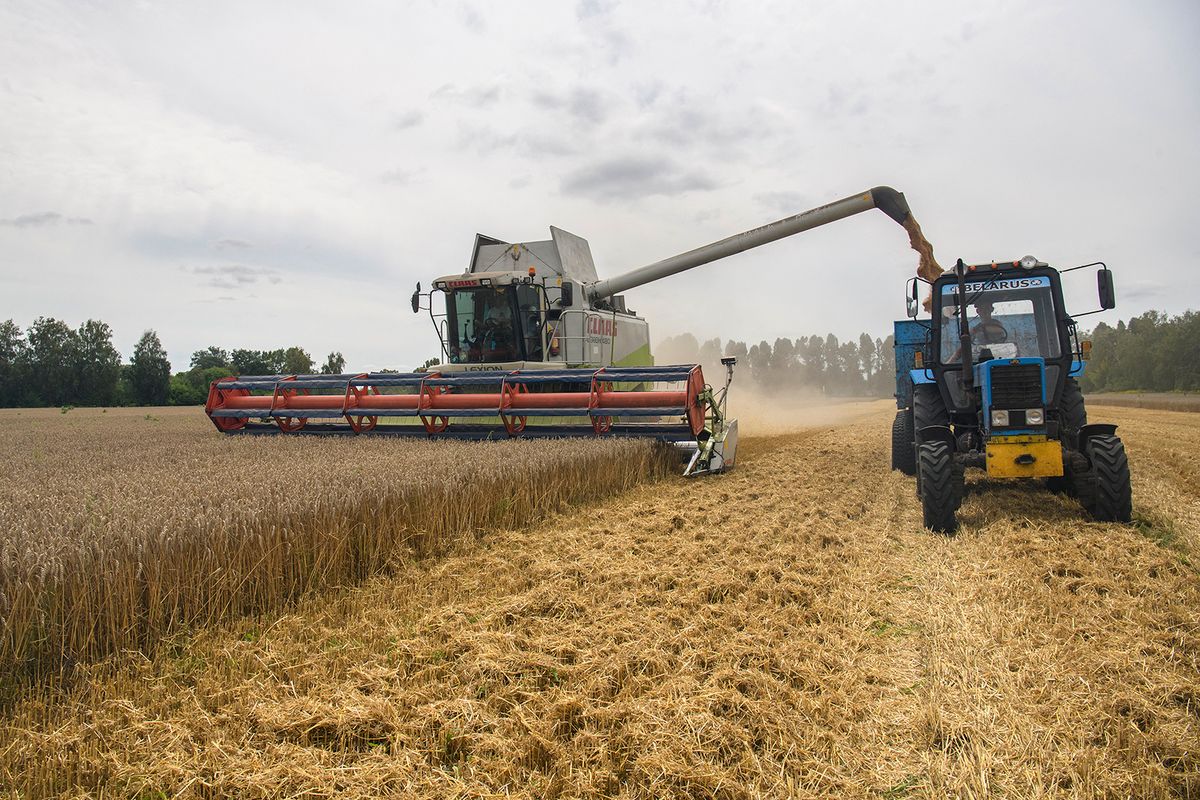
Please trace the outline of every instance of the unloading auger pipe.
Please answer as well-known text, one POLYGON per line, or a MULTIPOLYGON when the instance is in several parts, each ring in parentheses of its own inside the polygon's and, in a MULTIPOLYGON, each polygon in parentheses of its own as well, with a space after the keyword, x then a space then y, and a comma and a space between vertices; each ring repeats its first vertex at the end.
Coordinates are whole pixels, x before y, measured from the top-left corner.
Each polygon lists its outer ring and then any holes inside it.
POLYGON ((692 250, 590 285, 585 289, 593 302, 671 275, 875 208, 882 211, 902 226, 911 214, 903 194, 884 185, 757 228, 737 234, 692 250))

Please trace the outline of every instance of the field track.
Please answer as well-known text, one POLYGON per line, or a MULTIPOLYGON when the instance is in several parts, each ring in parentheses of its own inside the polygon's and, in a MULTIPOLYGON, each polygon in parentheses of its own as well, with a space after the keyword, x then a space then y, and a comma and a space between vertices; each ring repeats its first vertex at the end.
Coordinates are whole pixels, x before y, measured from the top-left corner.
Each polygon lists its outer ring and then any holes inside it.
POLYGON ((1090 416, 1120 423, 1134 465, 1136 526, 1088 523, 1072 500, 991 485, 965 501, 960 535, 949 539, 923 531, 911 480, 886 469, 891 404, 877 402, 807 417, 794 432, 744 440, 737 471, 721 478, 662 481, 524 530, 492 532, 445 558, 420 562, 392 576, 304 602, 287 613, 202 633, 112 676, 83 677, 71 692, 18 705, 0 733, 0 782, 42 791, 105 788, 116 796, 561 797, 1198 797, 1200 787, 1200 415, 1098 406, 1090 416))

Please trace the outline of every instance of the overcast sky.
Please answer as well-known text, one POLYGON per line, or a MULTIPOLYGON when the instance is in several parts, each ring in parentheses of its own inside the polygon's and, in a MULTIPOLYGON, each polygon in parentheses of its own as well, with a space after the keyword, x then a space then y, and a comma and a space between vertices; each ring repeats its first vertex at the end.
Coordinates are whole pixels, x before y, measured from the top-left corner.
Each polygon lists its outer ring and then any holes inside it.
MULTIPOLYGON (((464 269, 476 231, 511 241, 546 239, 553 224, 589 239, 602 278, 883 183, 903 191, 944 264, 1035 255, 1061 267, 1104 259, 1116 273, 1119 309, 1091 320, 1200 307, 1200 240, 1196 225, 1200 149, 1200 2, 805 3, 692 2, 396 3, 24 3, 0 0, 0 316, 26 326, 38 315, 108 321, 126 358, 144 328, 157 329, 177 370, 202 346, 272 348, 300 344, 319 360, 332 349, 344 352, 350 369, 409 366, 438 352, 432 324, 407 306, 414 283, 464 269)), ((650 320, 653 341, 684 332, 754 341, 819 333, 885 335, 903 310, 903 284, 917 264, 903 231, 880 212, 872 212, 626 293, 628 304, 650 320)), ((1094 285, 1083 279, 1077 309, 1094 300, 1094 285)))

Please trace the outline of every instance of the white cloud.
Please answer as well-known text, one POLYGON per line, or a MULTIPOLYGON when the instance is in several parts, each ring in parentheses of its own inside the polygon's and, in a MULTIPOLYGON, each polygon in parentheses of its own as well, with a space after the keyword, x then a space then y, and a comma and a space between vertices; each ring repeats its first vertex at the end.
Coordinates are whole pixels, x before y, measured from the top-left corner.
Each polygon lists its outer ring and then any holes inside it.
MULTIPOLYGON (((9 3, 0 8, 0 282, 8 314, 24 324, 39 315, 108 320, 127 354, 143 328, 156 327, 177 363, 206 345, 342 350, 351 364, 417 364, 437 349, 429 319, 406 310, 411 284, 461 269, 476 230, 514 239, 542 239, 552 223, 589 238, 601 273, 608 276, 877 184, 902 189, 944 260, 1005 258, 1030 252, 1062 265, 1104 259, 1116 270, 1122 318, 1154 306, 1175 312, 1199 298, 1191 187, 1199 171, 1192 140, 1200 122, 1200 61, 1191 42, 1200 10, 1182 1, 1144 9, 1073 2, 871 8, 682 2, 658 6, 545 2, 496 14, 486 4, 357 4, 347 7, 223 3, 157 6, 9 3)), ((913 265, 902 230, 873 213, 630 292, 629 303, 650 318, 654 339, 681 332, 754 340, 833 331, 886 333, 913 265)))

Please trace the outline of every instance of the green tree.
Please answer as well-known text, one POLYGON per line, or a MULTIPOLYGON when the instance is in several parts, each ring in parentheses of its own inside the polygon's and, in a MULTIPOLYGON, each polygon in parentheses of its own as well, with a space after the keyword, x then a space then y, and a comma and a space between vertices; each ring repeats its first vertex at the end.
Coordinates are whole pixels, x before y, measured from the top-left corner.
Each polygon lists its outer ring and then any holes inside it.
POLYGON ((112 343, 112 330, 106 323, 95 320, 88 320, 76 332, 76 347, 74 353, 74 366, 76 374, 76 403, 89 406, 114 405, 121 368, 121 356, 112 343))
POLYGON ((698 362, 700 344, 692 333, 685 333, 672 337, 668 337, 659 343, 655 351, 657 353, 656 362, 661 365, 682 364, 690 364, 698 362))
POLYGON ((864 384, 861 368, 861 359, 857 344, 852 341, 847 341, 839 347, 839 361, 843 368, 842 383, 842 393, 853 396, 863 394, 864 384))
POLYGON ((191 372, 186 373, 177 373, 170 378, 167 396, 167 403, 174 406, 187 405, 197 405, 202 404, 206 401, 207 393, 196 386, 191 377, 191 372))
POLYGON ((776 338, 767 367, 771 377, 771 386, 781 389, 794 385, 796 378, 796 353, 794 341, 787 338, 776 338))
POLYGON ((147 330, 136 344, 131 360, 129 375, 135 401, 138 405, 163 405, 167 400, 171 375, 171 364, 155 330, 147 330))
POLYGON ((231 363, 235 374, 243 376, 275 374, 267 360, 268 354, 258 350, 234 349, 231 354, 231 363))
POLYGON ((321 374, 342 374, 345 367, 345 360, 341 352, 330 352, 325 362, 321 369, 321 374))
POLYGON ((27 351, 30 382, 41 404, 55 406, 64 405, 75 401, 77 392, 76 363, 77 335, 65 322, 52 318, 38 317, 27 332, 28 347, 27 351))
POLYGON ((770 375, 771 345, 764 340, 756 345, 752 345, 748 352, 746 361, 751 379, 762 387, 770 386, 770 375))
POLYGON ((25 381, 26 343, 20 327, 10 319, 0 324, 0 407, 13 407, 21 404, 27 393, 25 381))
POLYGON ((202 370, 217 367, 228 368, 231 364, 229 353, 223 349, 215 346, 212 346, 192 353, 190 365, 193 370, 202 370))
POLYGON ((876 372, 876 344, 869 334, 864 332, 859 336, 858 353, 862 377, 869 387, 876 372))
POLYGON ((893 395, 895 391, 895 369, 894 336, 890 335, 885 339, 875 339, 875 353, 871 392, 874 396, 883 397, 893 395))
POLYGON ((309 353, 300 347, 288 347, 283 354, 283 367, 282 372, 288 374, 311 374, 314 370, 314 366, 313 361, 309 353))

